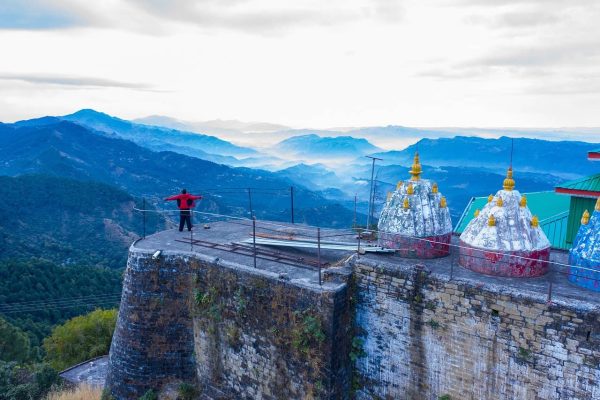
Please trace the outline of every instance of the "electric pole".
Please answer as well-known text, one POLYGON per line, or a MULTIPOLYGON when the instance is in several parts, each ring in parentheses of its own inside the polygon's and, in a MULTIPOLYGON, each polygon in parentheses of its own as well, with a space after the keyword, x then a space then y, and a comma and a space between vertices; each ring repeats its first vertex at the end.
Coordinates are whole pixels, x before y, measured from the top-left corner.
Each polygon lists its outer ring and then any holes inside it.
POLYGON ((374 186, 374 169, 376 160, 383 160, 383 159, 371 156, 364 156, 371 159, 372 161, 371 181, 370 182, 369 204, 366 229, 369 230, 370 228, 370 224, 372 216, 373 207, 374 193, 373 194, 374 186))

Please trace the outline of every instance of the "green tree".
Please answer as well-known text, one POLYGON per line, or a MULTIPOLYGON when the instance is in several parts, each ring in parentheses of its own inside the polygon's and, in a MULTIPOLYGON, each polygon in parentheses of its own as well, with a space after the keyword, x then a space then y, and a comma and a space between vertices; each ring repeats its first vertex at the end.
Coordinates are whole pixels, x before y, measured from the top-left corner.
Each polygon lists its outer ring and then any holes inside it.
POLYGON ((109 349, 116 322, 117 314, 117 309, 105 310, 97 309, 91 313, 73 318, 62 325, 57 326, 53 331, 50 337, 44 339, 43 346, 46 351, 46 358, 52 367, 58 370, 61 370, 73 365, 91 358, 107 354, 109 349))
POLYGON ((36 259, 30 259, 26 261, 0 260, 0 316, 11 324, 28 334, 34 359, 43 339, 50 335, 54 326, 64 323, 71 318, 88 313, 99 307, 107 309, 117 307, 121 296, 122 271, 99 267, 91 267, 79 264, 67 265, 60 265, 47 261, 36 259), (2 311, 11 309, 20 311, 2 315, 2 311))
POLYGON ((23 362, 29 359, 30 355, 30 341, 27 335, 18 328, 12 325, 0 317, 0 360, 5 361, 12 361, 23 362))
POLYGON ((57 372, 51 368, 48 364, 38 364, 25 366, 19 365, 14 362, 6 362, 0 361, 0 400, 23 400, 40 399, 44 397, 52 387, 59 384, 59 378, 57 372))

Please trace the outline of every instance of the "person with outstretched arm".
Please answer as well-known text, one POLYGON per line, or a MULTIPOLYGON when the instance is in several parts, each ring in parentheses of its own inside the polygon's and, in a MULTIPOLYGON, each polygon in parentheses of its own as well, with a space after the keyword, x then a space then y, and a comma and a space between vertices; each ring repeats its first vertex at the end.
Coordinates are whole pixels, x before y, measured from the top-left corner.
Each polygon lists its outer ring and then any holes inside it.
POLYGON ((183 231, 184 224, 186 225, 189 232, 192 228, 191 219, 191 211, 195 206, 195 200, 199 200, 203 198, 200 196, 192 195, 187 193, 186 189, 182 189, 181 194, 176 195, 166 198, 165 201, 177 201, 177 205, 180 211, 180 217, 179 232, 183 231))

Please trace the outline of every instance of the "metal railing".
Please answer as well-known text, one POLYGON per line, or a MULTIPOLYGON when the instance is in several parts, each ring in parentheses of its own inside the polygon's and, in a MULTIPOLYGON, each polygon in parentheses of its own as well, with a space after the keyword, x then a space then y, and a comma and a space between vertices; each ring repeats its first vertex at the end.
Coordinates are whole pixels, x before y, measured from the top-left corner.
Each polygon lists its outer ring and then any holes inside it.
MULTIPOLYGON (((497 267, 510 268, 516 264, 540 264, 545 268, 554 273, 566 276, 571 280, 583 279, 600 282, 600 271, 595 269, 552 260, 529 257, 511 252, 477 249, 460 244, 408 235, 401 235, 394 232, 371 230, 361 228, 348 230, 330 229, 301 225, 295 225, 259 220, 255 217, 249 218, 193 210, 192 214, 211 222, 221 222, 246 226, 251 229, 252 243, 252 252, 244 255, 253 257, 255 268, 257 258, 274 261, 266 255, 265 250, 257 250, 257 238, 266 233, 270 234, 289 235, 291 241, 305 242, 310 241, 315 244, 317 258, 311 267, 318 267, 318 279, 319 285, 323 284, 321 269, 328 265, 322 262, 321 250, 324 243, 330 243, 327 239, 339 240, 345 238, 351 238, 351 242, 356 246, 355 252, 358 258, 364 255, 366 246, 373 246, 372 242, 378 235, 383 233, 395 236, 413 243, 420 243, 425 246, 446 247, 450 258, 450 281, 455 277, 454 269, 461 251, 466 249, 470 251, 469 257, 484 263, 493 264, 497 267)), ((553 293, 553 280, 549 273, 546 277, 547 289, 547 300, 551 302, 553 293)), ((559 223, 566 216, 561 213, 543 221, 548 224, 559 223)), ((165 211, 134 209, 139 212, 179 213, 178 209, 165 211)), ((304 256, 302 262, 291 264, 298 267, 302 267, 301 263, 311 261, 304 256)), ((191 251, 198 242, 194 243, 193 237, 190 236, 191 251)), ((407 248, 395 249, 399 252, 411 250, 407 248)), ((244 250, 239 253, 244 254, 244 250)))
POLYGON ((565 211, 555 215, 544 219, 539 222, 539 226, 544 232, 548 238, 553 248, 568 250, 569 248, 566 242, 567 226, 569 215, 569 211, 565 211))

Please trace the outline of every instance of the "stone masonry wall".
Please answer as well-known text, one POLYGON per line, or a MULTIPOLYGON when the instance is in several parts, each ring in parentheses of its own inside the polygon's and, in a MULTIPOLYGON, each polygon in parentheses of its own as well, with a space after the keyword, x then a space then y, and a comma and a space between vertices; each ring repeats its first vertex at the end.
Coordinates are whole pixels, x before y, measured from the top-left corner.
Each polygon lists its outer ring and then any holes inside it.
POLYGON ((600 399, 600 316, 598 308, 592 309, 583 304, 546 303, 544 298, 509 292, 497 287, 477 286, 470 282, 449 281, 411 263, 405 265, 377 263, 364 259, 351 261, 359 297, 356 314, 356 321, 362 345, 361 356, 357 359, 355 381, 356 397, 360 399, 540 399, 600 399))
POLYGON ((193 326, 189 307, 192 289, 192 275, 188 258, 166 254, 156 261, 146 252, 130 251, 124 279, 122 296, 117 323, 110 350, 109 365, 106 387, 112 396, 118 400, 137 399, 150 389, 156 390, 173 382, 183 382, 194 383, 196 379, 193 352, 193 326))
POLYGON ((122 300, 110 354, 107 388, 116 400, 137 399, 149 389, 157 390, 183 382, 194 383, 210 399, 374 399, 449 399, 600 399, 600 310, 589 303, 556 301, 547 305, 545 296, 511 291, 499 286, 449 278, 415 265, 417 261, 397 258, 375 262, 368 257, 351 257, 346 264, 327 270, 323 287, 303 279, 290 280, 285 276, 195 253, 164 251, 158 260, 152 259, 152 252, 131 249, 125 276, 122 300))
POLYGON ((198 261, 192 267, 196 273, 194 322, 196 355, 198 374, 203 392, 216 399, 343 399, 349 396, 351 364, 348 359, 349 337, 346 333, 347 327, 351 325, 346 284, 338 284, 336 289, 323 290, 317 285, 299 281, 292 282, 276 274, 237 265, 198 261))

